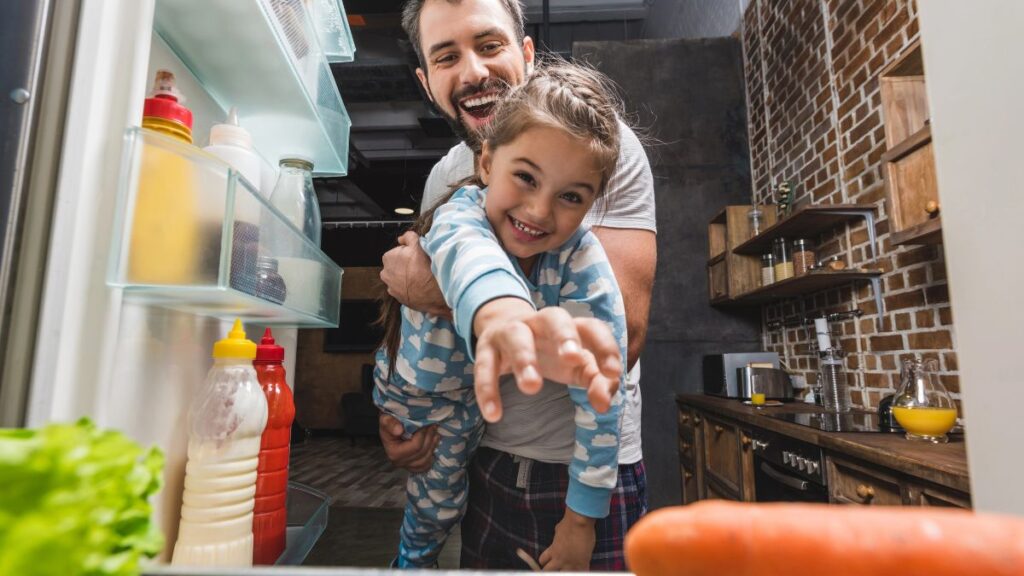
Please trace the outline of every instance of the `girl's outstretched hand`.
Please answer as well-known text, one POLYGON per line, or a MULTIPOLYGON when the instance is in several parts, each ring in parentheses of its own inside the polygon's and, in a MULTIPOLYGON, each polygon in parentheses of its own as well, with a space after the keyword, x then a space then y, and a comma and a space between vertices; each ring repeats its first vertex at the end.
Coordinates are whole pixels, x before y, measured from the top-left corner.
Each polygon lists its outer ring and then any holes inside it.
POLYGON ((474 319, 474 329, 477 334, 474 373, 476 395, 484 419, 490 423, 500 420, 502 411, 499 388, 499 375, 513 373, 521 391, 532 395, 540 390, 545 379, 587 389, 589 402, 599 412, 607 412, 618 387, 622 369, 622 361, 618 345, 609 327, 601 321, 593 318, 574 318, 563 309, 554 307, 534 311, 530 304, 518 298, 499 298, 482 306, 474 319))

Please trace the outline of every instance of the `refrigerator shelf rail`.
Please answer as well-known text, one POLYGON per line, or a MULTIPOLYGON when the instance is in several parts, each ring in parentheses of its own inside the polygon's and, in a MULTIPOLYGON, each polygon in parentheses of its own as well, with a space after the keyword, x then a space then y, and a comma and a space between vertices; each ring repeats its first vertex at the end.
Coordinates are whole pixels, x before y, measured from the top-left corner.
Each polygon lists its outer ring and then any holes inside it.
POLYGON ((298 327, 337 327, 339 322, 342 270, 335 262, 223 161, 193 146, 144 128, 128 129, 114 224, 114 238, 107 279, 108 286, 124 289, 124 299, 227 320, 237 317, 258 324, 298 327))
MULTIPOLYGON (((255 148, 273 163, 285 155, 301 155, 313 161, 316 175, 343 175, 347 173, 350 120, 327 61, 316 22, 339 28, 339 23, 324 18, 334 0, 318 0, 311 11, 304 0, 161 0, 155 3, 154 29, 186 66, 221 108, 237 107, 240 123, 252 134, 255 148)), ((343 23, 342 37, 331 42, 336 45, 352 44, 346 18, 341 14, 335 17, 343 23)))
POLYGON ((356 49, 345 9, 342 0, 313 0, 311 5, 312 17, 323 51, 329 63, 342 63, 354 61, 356 49))

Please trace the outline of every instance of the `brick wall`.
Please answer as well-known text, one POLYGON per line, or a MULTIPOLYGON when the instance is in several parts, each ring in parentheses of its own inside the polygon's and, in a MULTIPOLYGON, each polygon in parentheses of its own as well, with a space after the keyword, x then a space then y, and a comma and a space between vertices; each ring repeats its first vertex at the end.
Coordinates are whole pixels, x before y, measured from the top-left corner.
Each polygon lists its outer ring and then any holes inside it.
POLYGON ((811 383, 816 381, 817 359, 813 328, 768 329, 768 321, 859 308, 866 314, 861 318, 832 325, 833 335, 848 354, 847 365, 854 403, 872 408, 898 385, 901 360, 916 353, 939 360, 942 380, 959 399, 959 377, 942 246, 891 246, 880 160, 885 147, 878 74, 918 37, 917 9, 914 0, 752 0, 744 14, 742 34, 750 122, 749 129, 753 194, 762 201, 768 196, 773 182, 796 181, 796 203, 865 203, 877 205, 880 258, 872 264, 865 225, 861 222, 818 238, 818 256, 843 255, 849 265, 882 268, 884 312, 879 315, 869 283, 822 292, 778 305, 764 306, 764 346, 783 355, 789 366, 811 383))

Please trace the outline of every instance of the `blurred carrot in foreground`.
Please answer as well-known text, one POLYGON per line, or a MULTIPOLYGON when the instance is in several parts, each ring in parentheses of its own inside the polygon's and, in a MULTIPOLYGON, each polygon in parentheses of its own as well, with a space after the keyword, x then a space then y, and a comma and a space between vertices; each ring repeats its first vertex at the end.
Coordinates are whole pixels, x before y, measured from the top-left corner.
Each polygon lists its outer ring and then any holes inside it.
POLYGON ((844 576, 1024 576, 1024 518, 979 514, 964 510, 900 507, 864 507, 817 504, 750 504, 715 500, 655 511, 639 521, 625 538, 625 550, 628 567, 638 576, 784 576, 815 575, 844 576))

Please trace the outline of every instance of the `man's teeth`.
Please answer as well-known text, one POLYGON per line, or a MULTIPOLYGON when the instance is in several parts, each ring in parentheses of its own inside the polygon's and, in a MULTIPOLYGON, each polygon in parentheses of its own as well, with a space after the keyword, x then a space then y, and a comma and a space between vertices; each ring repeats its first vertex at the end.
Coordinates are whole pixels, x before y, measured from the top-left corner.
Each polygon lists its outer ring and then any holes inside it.
POLYGON ((532 236, 540 236, 546 233, 545 232, 528 227, 519 221, 513 218, 513 224, 515 228, 528 234, 532 236))
POLYGON ((473 108, 490 104, 494 103, 497 99, 497 95, 493 95, 482 96, 484 97, 471 98, 463 101, 463 107, 468 108, 473 108))

